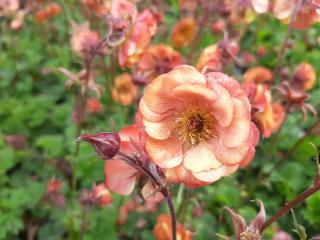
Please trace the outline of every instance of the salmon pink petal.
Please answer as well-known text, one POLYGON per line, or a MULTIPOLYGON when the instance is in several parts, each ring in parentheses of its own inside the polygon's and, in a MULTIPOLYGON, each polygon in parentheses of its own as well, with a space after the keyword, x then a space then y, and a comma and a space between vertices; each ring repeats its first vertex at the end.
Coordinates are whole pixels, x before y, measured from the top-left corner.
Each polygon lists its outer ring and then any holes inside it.
POLYGON ((112 191, 117 193, 121 195, 129 195, 133 191, 135 183, 137 170, 132 167, 123 161, 121 160, 109 160, 105 162, 104 171, 104 172, 106 179, 106 186, 112 191))
POLYGON ((139 105, 139 109, 141 112, 144 118, 150 121, 158 121, 162 120, 172 114, 173 113, 169 111, 169 112, 161 114, 156 113, 151 111, 146 104, 143 98, 140 101, 139 105))
POLYGON ((139 130, 137 126, 133 125, 129 126, 128 126, 121 129, 118 134, 120 135, 121 142, 122 141, 132 142, 131 141, 131 139, 136 142, 139 142, 139 130))
POLYGON ((190 102, 190 101, 194 103, 209 104, 213 101, 217 99, 218 96, 211 90, 202 85, 183 84, 173 89, 172 94, 182 99, 184 100, 182 101, 190 102))
POLYGON ((246 141, 248 137, 250 130, 251 127, 250 114, 248 111, 246 104, 237 99, 233 98, 234 106, 235 111, 234 112, 233 118, 231 123, 228 127, 224 128, 218 128, 218 134, 221 139, 223 143, 226 147, 234 147, 238 146, 246 141))
POLYGON ((193 67, 188 65, 180 65, 176 67, 169 73, 173 79, 180 79, 184 82, 182 83, 199 84, 206 84, 206 80, 204 76, 193 67))
POLYGON ((238 165, 237 164, 235 165, 223 165, 220 167, 216 169, 207 171, 197 172, 192 172, 193 176, 197 178, 198 180, 206 182, 213 182, 219 180, 221 177, 226 176, 227 176, 233 173, 238 169, 238 165))
POLYGON ((255 149, 252 145, 249 149, 249 152, 248 150, 247 154, 240 163, 239 166, 240 167, 242 168, 248 166, 246 165, 250 164, 254 157, 255 153, 255 149))
POLYGON ((150 137, 147 138, 146 145, 146 150, 150 156, 152 161, 153 161, 162 168, 170 168, 178 166, 182 161, 183 159, 183 149, 181 143, 176 135, 176 134, 173 133, 166 141, 157 140, 150 137))
POLYGON ((169 75, 171 72, 170 73, 161 75, 158 77, 150 84, 145 88, 143 99, 147 107, 153 112, 158 114, 162 114, 168 112, 173 112, 175 108, 176 108, 180 101, 174 96, 171 94, 171 90, 176 86, 174 79, 169 78, 169 75))
POLYGON ((183 163, 185 167, 189 170, 193 172, 201 172, 210 169, 215 169, 221 166, 221 163, 216 159, 211 147, 208 143, 201 143, 195 147, 188 150, 185 155, 183 163))
POLYGON ((151 137, 159 140, 163 140, 167 139, 170 135, 172 130, 176 127, 176 125, 172 117, 169 117, 161 121, 156 122, 152 122, 145 119, 143 121, 143 125, 144 123, 146 133, 151 137))
POLYGON ((221 86, 217 84, 213 84, 213 89, 215 93, 219 96, 212 104, 213 114, 216 119, 220 125, 224 127, 228 126, 231 122, 233 117, 233 112, 234 110, 232 98, 227 90, 221 86))
POLYGON ((247 154, 251 145, 251 144, 246 143, 236 147, 230 148, 224 146, 221 140, 215 138, 211 141, 212 145, 212 148, 217 159, 221 162, 225 164, 232 165, 240 163, 242 160, 247 154))

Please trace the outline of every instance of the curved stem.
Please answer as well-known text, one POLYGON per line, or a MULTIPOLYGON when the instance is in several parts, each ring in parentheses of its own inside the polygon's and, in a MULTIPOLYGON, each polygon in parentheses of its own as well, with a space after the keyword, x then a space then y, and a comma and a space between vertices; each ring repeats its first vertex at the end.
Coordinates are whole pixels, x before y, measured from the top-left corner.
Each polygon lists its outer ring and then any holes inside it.
POLYGON ((283 207, 276 213, 265 222, 262 227, 260 231, 261 233, 274 222, 276 221, 285 214, 291 209, 295 207, 305 201, 306 199, 319 190, 320 190, 320 182, 318 181, 319 182, 315 182, 315 184, 302 193, 293 200, 288 203, 283 207))
POLYGON ((177 239, 176 236, 177 236, 176 232, 177 226, 176 228, 177 223, 176 218, 176 214, 170 192, 168 191, 167 187, 164 187, 161 192, 165 197, 170 213, 171 217, 172 236, 172 240, 176 240, 177 239))

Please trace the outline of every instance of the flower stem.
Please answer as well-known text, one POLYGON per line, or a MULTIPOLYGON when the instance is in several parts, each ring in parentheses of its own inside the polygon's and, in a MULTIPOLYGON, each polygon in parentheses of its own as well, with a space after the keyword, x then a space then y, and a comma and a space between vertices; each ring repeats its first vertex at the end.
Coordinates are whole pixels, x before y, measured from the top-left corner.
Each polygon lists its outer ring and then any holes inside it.
POLYGON ((85 231, 86 229, 87 220, 88 206, 89 208, 88 204, 86 204, 83 206, 82 213, 82 220, 81 227, 80 238, 78 239, 83 240, 85 231))
POLYGON ((171 196, 170 192, 169 192, 167 187, 164 187, 161 191, 161 192, 165 197, 165 198, 170 212, 171 218, 172 225, 171 223, 172 231, 172 240, 176 240, 176 224, 177 226, 176 219, 176 214, 173 202, 171 196))
POLYGON ((288 28, 283 45, 278 56, 278 62, 274 72, 274 76, 276 76, 277 75, 279 71, 283 60, 284 54, 288 44, 289 39, 293 26, 294 21, 299 10, 303 2, 303 0, 297 0, 294 9, 293 9, 290 21, 288 28))
POLYGON ((288 203, 283 207, 276 213, 271 217, 264 223, 260 232, 262 233, 262 232, 274 222, 276 221, 285 214, 291 209, 297 206, 306 200, 306 199, 319 190, 320 190, 320 182, 318 181, 316 181, 314 185, 296 197, 295 199, 288 203))

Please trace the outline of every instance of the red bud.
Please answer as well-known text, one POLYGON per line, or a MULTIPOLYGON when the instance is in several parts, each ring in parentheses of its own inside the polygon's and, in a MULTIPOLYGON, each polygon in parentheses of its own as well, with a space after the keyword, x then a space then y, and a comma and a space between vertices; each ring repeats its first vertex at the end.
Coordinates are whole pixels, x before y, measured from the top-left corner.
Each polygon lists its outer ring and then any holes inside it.
POLYGON ((102 132, 104 133, 92 134, 82 134, 80 137, 81 140, 84 140, 90 143, 95 149, 100 156, 104 159, 110 159, 115 156, 118 152, 120 147, 121 140, 119 135, 115 132, 102 132))

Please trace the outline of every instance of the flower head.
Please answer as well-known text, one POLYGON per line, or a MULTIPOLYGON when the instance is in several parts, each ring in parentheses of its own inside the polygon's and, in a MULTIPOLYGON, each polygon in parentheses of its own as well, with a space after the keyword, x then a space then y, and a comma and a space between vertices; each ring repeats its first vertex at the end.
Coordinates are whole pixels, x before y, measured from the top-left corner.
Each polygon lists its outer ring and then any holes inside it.
MULTIPOLYGON (((104 172, 106 179, 106 186, 112 191, 117 193, 121 195, 129 195, 133 191, 135 183, 139 175, 138 171, 134 167, 130 165, 126 162, 122 160, 119 156, 115 156, 112 160, 105 161, 104 172)), ((133 142, 142 146, 144 141, 144 134, 137 125, 133 125, 124 128, 118 132, 121 140, 120 151, 123 153, 133 156, 138 152, 133 145, 133 142)))
POLYGON ((182 19, 175 25, 171 37, 172 43, 175 48, 179 48, 187 46, 191 43, 196 35, 197 29, 196 23, 194 19, 190 17, 182 19))
POLYGON ((269 68, 261 67, 254 67, 249 69, 244 73, 243 79, 244 78, 244 83, 249 82, 253 82, 257 84, 271 82, 273 77, 272 74, 271 70, 267 69, 269 68))
POLYGON ((203 75, 191 66, 181 65, 170 72, 159 76, 146 88, 143 97, 140 102, 140 110, 143 116, 143 123, 148 136, 146 142, 146 150, 152 161, 162 168, 169 181, 178 182, 183 182, 190 186, 199 186, 211 183, 234 172, 240 167, 247 165, 252 160, 254 153, 254 147, 257 143, 258 135, 256 128, 251 121, 250 114, 251 107, 245 92, 236 81, 224 74, 215 72, 203 75))
POLYGON ((13 14, 19 9, 19 4, 20 6, 19 0, 0 0, 0 17, 5 16, 7 16, 13 14))
POLYGON ((243 89, 247 92, 248 97, 252 107, 252 111, 251 112, 253 121, 256 123, 263 136, 263 137, 267 138, 271 136, 271 134, 279 129, 285 117, 285 113, 283 107, 278 103, 272 103, 272 96, 269 90, 267 85, 261 84, 256 84, 252 81, 248 81, 242 85, 243 89))
POLYGON ((296 67, 293 81, 293 85, 295 85, 297 89, 298 88, 305 90, 311 90, 315 84, 316 80, 316 73, 312 65, 306 62, 303 62, 296 67))
POLYGON ((175 67, 183 63, 183 59, 179 52, 175 51, 174 49, 169 46, 162 44, 150 46, 142 56, 139 62, 138 67, 138 74, 143 76, 146 82, 150 82, 159 75, 166 73, 170 71, 175 67))
MULTIPOLYGON (((170 215, 166 214, 160 214, 157 219, 157 223, 154 228, 153 230, 153 234, 156 240, 172 240, 171 223, 171 219, 170 215)), ((182 240, 191 240, 192 238, 192 232, 186 229, 182 224, 178 223, 177 224, 177 239, 182 240)))
POLYGON ((72 36, 70 42, 72 51, 78 55, 82 57, 93 52, 93 50, 97 47, 101 40, 101 39, 98 32, 90 30, 88 21, 84 23, 80 25, 79 25, 73 22, 72 23, 72 36))
MULTIPOLYGON (((248 226, 245 220, 245 219, 230 208, 226 207, 227 212, 228 212, 231 217, 233 225, 234 232, 236 236, 236 239, 243 240, 262 240, 260 233, 261 230, 266 217, 265 209, 263 204, 260 200, 256 200, 260 207, 260 211, 259 212, 256 216, 250 223, 248 226)), ((220 237, 226 240, 231 240, 232 238, 218 234, 220 237)))
POLYGON ((120 47, 118 57, 119 63, 121 67, 130 67, 134 64, 138 62, 142 54, 144 53, 145 49, 151 41, 151 37, 156 33, 157 27, 157 19, 154 13, 150 9, 146 9, 139 14, 133 24, 132 29, 128 34, 125 40, 120 47))
POLYGON ((136 99, 138 91, 137 87, 133 83, 131 75, 127 73, 122 73, 124 74, 121 74, 115 78, 115 85, 112 89, 112 96, 113 100, 120 104, 125 106, 129 105, 136 99))
MULTIPOLYGON (((293 19, 293 28, 298 29, 306 29, 308 28, 315 23, 320 21, 320 16, 318 7, 320 7, 314 2, 316 1, 304 1, 298 11, 296 15, 295 19, 293 19)), ((296 5, 296 1, 292 0, 276 0, 273 5, 273 9, 272 9, 274 16, 286 24, 289 24, 294 9, 296 5)))

